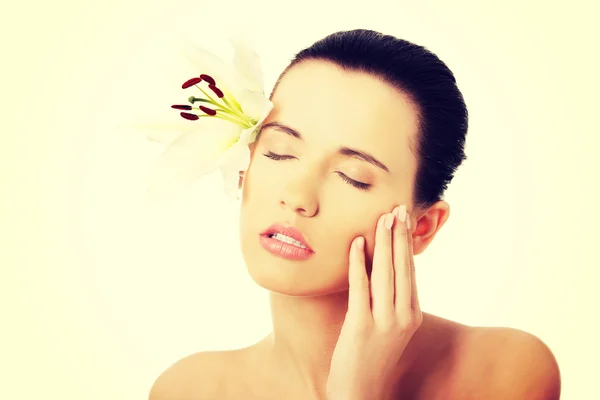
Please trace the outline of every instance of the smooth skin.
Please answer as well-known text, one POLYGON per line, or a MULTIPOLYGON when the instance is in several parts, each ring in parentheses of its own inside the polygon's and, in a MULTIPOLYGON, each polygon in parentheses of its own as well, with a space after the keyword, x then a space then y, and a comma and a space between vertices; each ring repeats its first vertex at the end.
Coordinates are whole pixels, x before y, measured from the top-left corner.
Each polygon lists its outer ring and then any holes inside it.
MULTIPOLYGON (((150 393, 151 400, 242 399, 331 400, 400 399, 405 400, 506 399, 555 400, 560 396, 560 375, 552 351, 537 337, 517 329, 468 326, 419 311, 413 257, 425 251, 449 217, 450 206, 443 200, 424 210, 412 204, 417 163, 414 148, 419 123, 417 108, 404 93, 365 73, 344 70, 320 61, 305 61, 294 66, 283 77, 272 98, 274 106, 256 142, 251 145, 251 162, 243 178, 240 230, 241 251, 251 278, 269 293, 273 331, 261 341, 240 350, 199 352, 177 362, 158 377, 150 393), (264 250, 257 236, 274 222, 292 225, 301 230, 315 254, 305 261, 284 260, 264 250), (407 207, 410 229, 396 217, 391 233, 383 228, 380 219, 402 205, 407 207), (357 149, 372 155, 387 166, 387 171, 356 156, 340 153, 340 147, 357 149), (365 239, 364 252, 356 254, 354 245, 359 236, 365 239), (366 189, 355 186, 356 182, 368 185, 366 189), (290 128, 301 135, 291 135, 290 128)), ((230 301, 244 301, 232 292, 230 301)))
POLYGON ((149 400, 257 399, 386 400, 476 400, 480 399, 501 400, 514 399, 555 400, 560 398, 560 376, 554 356, 544 344, 533 335, 509 328, 474 328, 448 321, 420 311, 412 250, 411 218, 408 213, 405 224, 398 217, 399 206, 390 214, 383 214, 377 222, 372 278, 366 274, 365 251, 361 246, 362 236, 355 239, 350 249, 348 310, 332 357, 326 394, 322 395, 301 391, 282 380, 269 358, 269 337, 253 346, 237 350, 196 353, 177 362, 160 375, 152 387, 149 400), (396 214, 392 231, 387 230, 383 222, 386 216, 396 214))
POLYGON ((418 299, 412 251, 412 237, 410 233, 410 220, 407 216, 406 205, 394 208, 392 213, 381 215, 377 225, 376 242, 371 279, 367 276, 364 249, 364 237, 359 237, 353 241, 349 269, 349 290, 348 311, 333 356, 327 384, 328 399, 381 399, 392 398, 396 367, 404 350, 412 337, 422 323, 423 318, 418 299))

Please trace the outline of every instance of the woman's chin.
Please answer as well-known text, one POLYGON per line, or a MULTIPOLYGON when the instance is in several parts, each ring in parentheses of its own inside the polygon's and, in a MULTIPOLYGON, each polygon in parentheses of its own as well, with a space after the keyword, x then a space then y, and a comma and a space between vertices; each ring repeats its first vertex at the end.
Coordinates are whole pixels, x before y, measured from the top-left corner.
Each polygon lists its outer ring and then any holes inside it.
POLYGON ((247 263, 247 269, 250 276, 255 283, 265 289, 282 295, 304 297, 310 297, 323 296, 338 293, 348 289, 347 278, 339 279, 331 279, 324 274, 316 274, 307 268, 299 273, 297 270, 293 271, 293 268, 288 268, 284 265, 277 265, 277 263, 272 262, 260 264, 247 263))

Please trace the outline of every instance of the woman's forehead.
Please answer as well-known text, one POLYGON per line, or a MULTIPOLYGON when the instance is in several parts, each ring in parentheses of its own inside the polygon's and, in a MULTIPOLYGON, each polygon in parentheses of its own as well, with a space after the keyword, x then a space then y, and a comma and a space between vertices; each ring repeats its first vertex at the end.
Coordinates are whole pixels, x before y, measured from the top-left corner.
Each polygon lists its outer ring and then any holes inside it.
POLYGON ((409 143, 414 139, 418 130, 418 117, 416 109, 407 96, 383 81, 366 73, 344 70, 330 63, 313 60, 297 64, 283 76, 272 98, 274 108, 266 123, 275 121, 290 126, 299 131, 308 139, 314 137, 327 138, 340 143, 347 141, 358 143, 368 141, 368 146, 374 151, 388 153, 392 151, 397 155, 398 149, 407 148, 409 143))

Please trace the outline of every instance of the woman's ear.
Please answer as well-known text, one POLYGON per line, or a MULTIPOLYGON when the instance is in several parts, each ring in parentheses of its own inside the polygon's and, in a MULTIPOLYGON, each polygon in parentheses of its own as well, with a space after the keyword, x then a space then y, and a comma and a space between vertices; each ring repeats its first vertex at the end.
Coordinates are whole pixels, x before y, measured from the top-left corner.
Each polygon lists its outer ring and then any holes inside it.
MULTIPOLYGON (((248 168, 249 168, 253 158, 256 147, 256 145, 258 138, 257 139, 248 145, 248 147, 250 151, 250 162, 248 168)), ((239 171, 239 175, 238 190, 242 189, 243 183, 243 179, 245 175, 245 171, 239 171)))
POLYGON ((239 177, 238 186, 238 190, 241 190, 243 185, 244 171, 239 171, 239 177))
POLYGON ((423 252, 433 240, 436 234, 445 223, 449 217, 450 212, 450 208, 448 203, 444 201, 439 201, 423 212, 418 212, 411 221, 412 226, 413 244, 413 254, 417 255, 423 252))
MULTIPOLYGON (((251 143, 248 145, 250 152, 250 160, 252 160, 256 146, 256 139, 255 141, 251 143)), ((239 176, 238 189, 239 191, 242 187, 243 183, 243 179, 245 172, 246 171, 239 171, 239 176)))

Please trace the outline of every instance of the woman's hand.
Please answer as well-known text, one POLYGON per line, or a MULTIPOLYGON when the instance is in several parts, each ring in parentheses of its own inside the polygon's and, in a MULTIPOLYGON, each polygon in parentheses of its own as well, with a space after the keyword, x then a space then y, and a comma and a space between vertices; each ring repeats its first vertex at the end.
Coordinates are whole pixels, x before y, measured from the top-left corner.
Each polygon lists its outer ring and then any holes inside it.
POLYGON ((391 395, 391 381, 398 362, 408 343, 423 321, 419 305, 415 280, 410 221, 404 206, 394 208, 393 214, 386 213, 379 218, 376 231, 373 264, 370 283, 366 271, 364 245, 364 237, 356 237, 351 245, 349 272, 349 291, 348 310, 332 358, 327 385, 328 400, 344 399, 381 400, 391 395))

